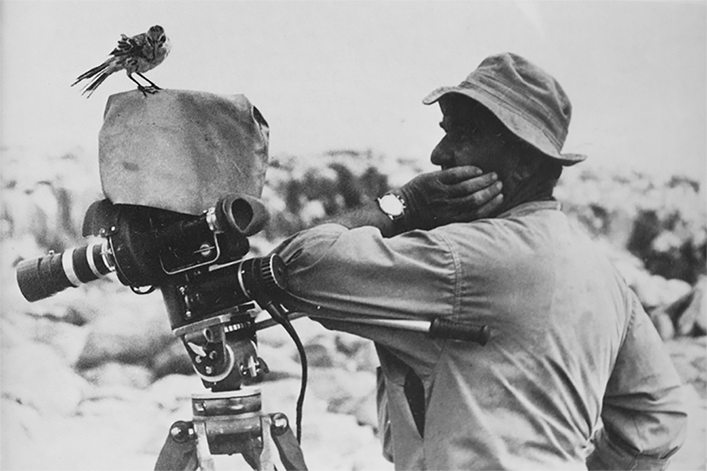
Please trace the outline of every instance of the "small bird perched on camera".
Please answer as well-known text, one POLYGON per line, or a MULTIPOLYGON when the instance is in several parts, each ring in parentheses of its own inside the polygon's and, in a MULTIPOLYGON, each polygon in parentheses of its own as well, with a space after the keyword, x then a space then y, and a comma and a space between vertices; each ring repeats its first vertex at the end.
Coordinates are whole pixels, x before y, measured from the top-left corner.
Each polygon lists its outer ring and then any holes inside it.
POLYGON ((72 85, 73 86, 83 80, 92 79, 84 88, 82 94, 88 93, 88 98, 109 75, 121 70, 125 70, 128 77, 137 84, 138 89, 145 95, 154 93, 162 89, 145 77, 143 74, 161 64, 170 52, 171 48, 170 42, 161 26, 155 24, 147 32, 130 37, 122 34, 117 47, 110 53, 111 57, 101 64, 80 75, 72 85), (149 87, 143 86, 131 75, 136 74, 149 83, 149 87))

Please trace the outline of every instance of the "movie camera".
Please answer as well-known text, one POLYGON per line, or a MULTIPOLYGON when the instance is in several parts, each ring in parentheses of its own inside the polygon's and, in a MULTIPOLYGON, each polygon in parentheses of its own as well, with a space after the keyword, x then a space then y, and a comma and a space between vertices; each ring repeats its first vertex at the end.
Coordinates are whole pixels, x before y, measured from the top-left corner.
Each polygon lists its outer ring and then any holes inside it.
MULTIPOLYGON (((115 272, 120 282, 141 295, 157 289, 161 290, 174 334, 181 339, 203 385, 212 392, 192 397, 193 422, 175 422, 158 460, 156 469, 214 469, 212 454, 241 454, 254 469, 272 469, 272 437, 287 469, 306 469, 301 452, 284 414, 262 414, 260 392, 256 385, 267 371, 267 366, 257 353, 255 302, 286 328, 303 354, 303 349, 277 298, 287 284, 285 265, 279 255, 242 259, 250 250, 248 237, 258 233, 267 222, 268 214, 260 200, 245 194, 234 194, 221 198, 199 217, 145 206, 114 204, 106 199, 92 203, 84 217, 83 236, 93 238, 87 245, 19 263, 16 282, 27 301, 38 301, 70 287, 76 287, 115 272)), ((300 416, 306 378, 306 363, 303 357, 303 384, 298 405, 298 436, 300 432, 300 416)))
POLYGON ((250 248, 248 237, 260 231, 267 221, 267 213, 260 201, 247 195, 228 195, 198 217, 142 206, 113 204, 107 199, 96 202, 89 207, 84 221, 83 236, 100 236, 96 240, 84 246, 20 263, 17 268, 17 279, 21 292, 30 302, 43 299, 72 286, 78 287, 115 271, 120 281, 137 293, 147 293, 159 287, 164 298, 172 329, 183 341, 205 386, 215 391, 237 388, 256 376, 259 366, 257 358, 246 357, 246 365, 235 365, 234 344, 228 340, 232 335, 241 338, 240 330, 248 330, 249 311, 254 308, 253 301, 274 295, 286 285, 286 274, 283 262, 277 255, 243 260, 250 248))

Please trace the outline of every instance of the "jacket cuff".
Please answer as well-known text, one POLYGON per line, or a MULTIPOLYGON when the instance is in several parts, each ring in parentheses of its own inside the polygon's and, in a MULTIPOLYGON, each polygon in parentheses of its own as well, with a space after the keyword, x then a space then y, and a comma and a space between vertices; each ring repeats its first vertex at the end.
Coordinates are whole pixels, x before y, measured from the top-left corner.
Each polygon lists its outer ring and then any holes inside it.
POLYGON ((631 452, 621 448, 618 444, 612 443, 603 428, 597 435, 594 440, 595 449, 588 458, 586 463, 589 470, 634 470, 661 471, 667 469, 672 453, 665 457, 657 458, 637 453, 631 452))

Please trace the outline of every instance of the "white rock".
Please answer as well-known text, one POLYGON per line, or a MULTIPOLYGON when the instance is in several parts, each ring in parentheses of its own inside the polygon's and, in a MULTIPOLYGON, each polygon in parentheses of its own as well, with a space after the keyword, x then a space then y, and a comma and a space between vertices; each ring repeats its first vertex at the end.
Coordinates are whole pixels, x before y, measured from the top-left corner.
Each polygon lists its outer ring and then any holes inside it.
POLYGON ((75 373, 57 354, 53 349, 46 345, 30 343, 15 347, 3 351, 3 360, 1 364, 3 392, 3 396, 13 399, 24 405, 31 406, 45 416, 57 415, 64 416, 73 414, 90 387, 86 381, 75 373))
POLYGON ((126 364, 117 362, 108 362, 91 369, 81 372, 82 377, 98 387, 109 386, 117 386, 141 389, 145 389, 152 383, 153 375, 149 369, 143 366, 126 364))
POLYGON ((173 337, 162 300, 157 292, 146 296, 137 296, 126 292, 123 296, 115 296, 112 303, 106 303, 104 315, 91 324, 85 347, 77 363, 78 368, 90 368, 111 360, 134 363, 145 363, 173 341, 173 337))

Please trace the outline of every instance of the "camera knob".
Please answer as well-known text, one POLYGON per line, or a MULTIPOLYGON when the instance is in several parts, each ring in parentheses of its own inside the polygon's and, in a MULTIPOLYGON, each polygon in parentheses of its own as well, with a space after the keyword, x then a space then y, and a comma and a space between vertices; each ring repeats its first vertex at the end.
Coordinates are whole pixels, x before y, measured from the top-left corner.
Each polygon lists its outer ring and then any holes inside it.
POLYGON ((272 254, 268 256, 260 258, 260 276, 264 289, 269 291, 270 290, 285 289, 287 285, 287 279, 286 266, 281 257, 277 254, 272 254))
POLYGON ((262 296, 269 297, 276 294, 280 291, 285 289, 287 285, 287 280, 286 265, 280 256, 276 254, 272 254, 268 256, 248 259, 243 261, 239 266, 237 275, 239 284, 244 294, 256 301, 262 299, 262 296))

